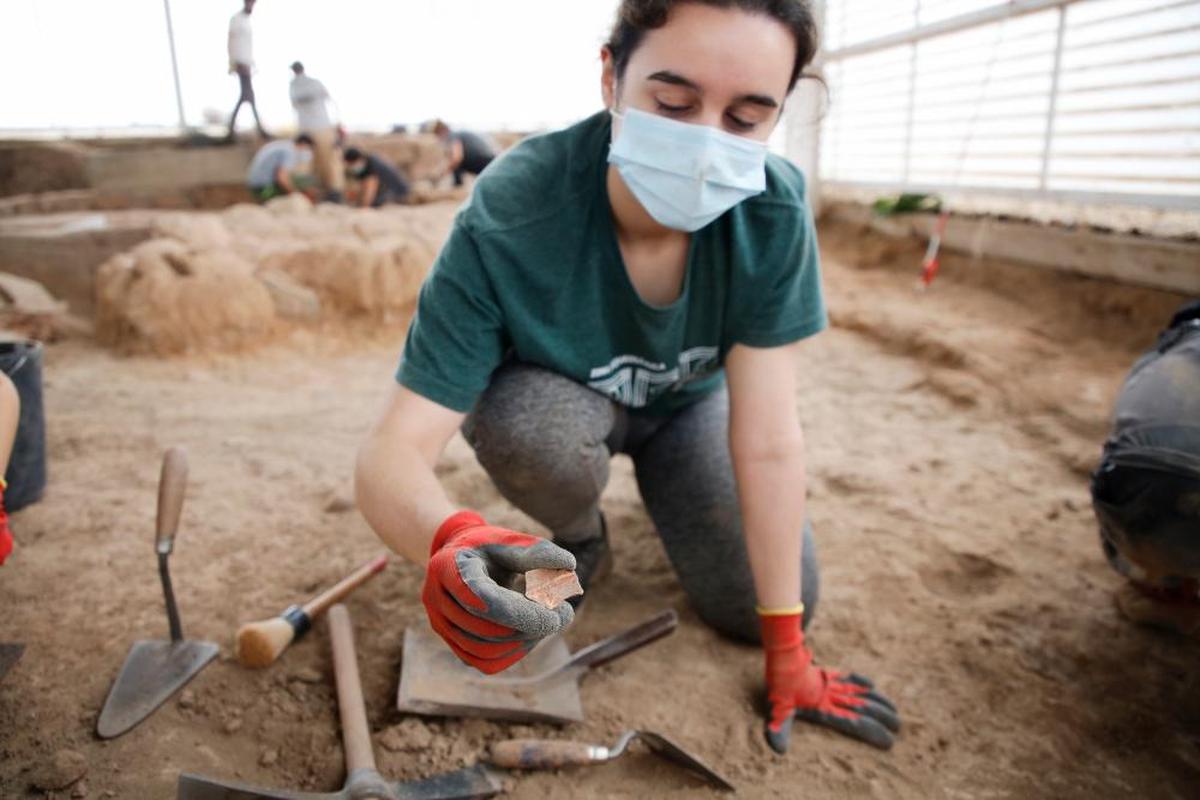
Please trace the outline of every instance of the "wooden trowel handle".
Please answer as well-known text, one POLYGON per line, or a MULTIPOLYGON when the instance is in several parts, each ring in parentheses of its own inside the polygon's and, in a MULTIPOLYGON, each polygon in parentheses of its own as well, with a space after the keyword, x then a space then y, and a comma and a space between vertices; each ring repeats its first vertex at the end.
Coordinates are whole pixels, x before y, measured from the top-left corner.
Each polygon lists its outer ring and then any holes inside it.
POLYGON ((347 774, 363 769, 375 770, 375 765, 357 661, 351 620, 348 610, 344 605, 338 604, 329 609, 329 622, 346 764, 347 774))
POLYGON ((303 610, 310 620, 315 618, 335 603, 340 601, 366 581, 386 568, 388 561, 388 555, 384 553, 364 564, 334 586, 311 600, 303 606, 303 610))
POLYGON ((156 530, 156 551, 161 555, 167 555, 172 552, 174 539, 178 529, 188 474, 188 465, 186 453, 181 447, 171 447, 164 455, 159 485, 156 530))
POLYGON ((508 769, 553 769, 569 766, 583 766, 606 762, 610 756, 608 748, 585 743, 565 740, 515 739, 495 742, 490 745, 490 763, 508 769))
POLYGON ((673 632, 678 622, 678 616, 674 610, 667 610, 632 628, 586 647, 575 653, 561 670, 578 667, 589 668, 600 666, 641 647, 649 644, 673 632))

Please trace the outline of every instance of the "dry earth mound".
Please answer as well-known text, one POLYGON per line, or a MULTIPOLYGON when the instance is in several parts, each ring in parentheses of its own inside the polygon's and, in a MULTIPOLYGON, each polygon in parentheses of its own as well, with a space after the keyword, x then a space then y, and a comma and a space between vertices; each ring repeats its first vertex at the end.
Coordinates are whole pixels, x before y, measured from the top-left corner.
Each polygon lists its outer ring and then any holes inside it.
POLYGON ((240 204, 218 213, 170 213, 157 216, 152 223, 153 238, 104 262, 97 275, 97 336, 104 343, 124 353, 172 354, 225 348, 240 349, 260 343, 281 327, 299 322, 367 316, 387 321, 409 309, 447 231, 446 209, 397 208, 380 210, 360 210, 325 204, 315 206, 297 194, 261 206, 240 204))

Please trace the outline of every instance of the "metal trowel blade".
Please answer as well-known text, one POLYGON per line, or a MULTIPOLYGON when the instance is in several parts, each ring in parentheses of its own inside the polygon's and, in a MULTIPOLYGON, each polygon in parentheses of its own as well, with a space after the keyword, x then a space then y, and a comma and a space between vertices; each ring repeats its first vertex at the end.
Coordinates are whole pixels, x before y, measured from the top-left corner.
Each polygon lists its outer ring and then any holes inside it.
POLYGON ((501 792, 503 787, 490 770, 480 765, 470 767, 420 780, 390 784, 398 800, 473 800, 492 797, 501 792))
POLYGON ((176 800, 338 800, 344 796, 342 792, 323 793, 297 792, 266 789, 243 783, 220 781, 184 773, 180 775, 177 786, 176 800))
POLYGON ((723 789, 734 791, 735 787, 730 781, 705 763, 672 740, 660 734, 648 731, 638 731, 638 738, 657 754, 685 768, 690 770, 723 789))
POLYGON ((102 738, 113 738, 126 732, 142 721, 187 683, 219 653, 219 647, 215 643, 200 641, 138 641, 132 647, 110 691, 97 723, 97 734, 102 738))
MULTIPOLYGON (((473 800, 492 797, 502 791, 502 786, 489 770, 479 765, 421 780, 401 783, 388 783, 395 800, 473 800)), ((240 783, 216 781, 184 773, 179 779, 176 800, 349 800, 357 795, 348 787, 336 792, 322 793, 298 792, 263 789, 240 783)))

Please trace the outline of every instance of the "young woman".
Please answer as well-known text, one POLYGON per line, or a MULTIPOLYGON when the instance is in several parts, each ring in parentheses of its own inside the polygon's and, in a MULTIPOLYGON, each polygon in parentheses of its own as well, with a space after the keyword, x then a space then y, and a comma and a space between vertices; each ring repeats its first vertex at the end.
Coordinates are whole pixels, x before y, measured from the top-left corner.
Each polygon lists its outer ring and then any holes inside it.
POLYGON ((360 508, 384 542, 427 568, 423 599, 431 624, 460 658, 488 674, 503 670, 574 619, 569 604, 551 612, 500 586, 506 576, 533 568, 575 568, 586 588, 610 563, 607 528, 597 504, 615 451, 631 454, 644 501, 685 591, 700 617, 723 634, 763 643, 766 657, 769 744, 784 752, 795 716, 886 749, 900 724, 894 708, 865 678, 816 667, 802 635, 817 596, 817 567, 806 519, 804 443, 796 408, 796 343, 826 327, 814 229, 801 174, 787 161, 768 155, 765 144, 817 43, 811 10, 803 0, 624 0, 602 59, 601 89, 606 110, 565 130, 529 139, 498 160, 480 177, 421 293, 389 405, 360 453, 357 475, 360 508), (460 427, 502 495, 553 531, 553 542, 490 525, 475 512, 454 509, 432 470, 451 435, 460 427))

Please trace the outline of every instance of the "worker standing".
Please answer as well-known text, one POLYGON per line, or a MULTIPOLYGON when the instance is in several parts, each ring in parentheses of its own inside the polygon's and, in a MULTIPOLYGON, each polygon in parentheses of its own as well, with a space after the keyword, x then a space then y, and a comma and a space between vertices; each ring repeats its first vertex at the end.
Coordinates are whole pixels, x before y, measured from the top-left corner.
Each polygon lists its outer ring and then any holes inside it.
POLYGON ((231 142, 235 140, 236 122, 241 106, 245 103, 249 103, 253 113, 258 134, 263 138, 270 138, 263 126, 257 109, 252 80, 252 73, 254 69, 253 46, 253 33, 251 23, 251 15, 257 0, 243 0, 243 9, 231 16, 228 33, 228 47, 229 73, 238 75, 239 83, 239 96, 229 122, 227 141, 231 142))
POLYGON ((293 77, 290 86, 291 103, 297 114, 299 132, 311 138, 315 173, 320 182, 324 200, 340 203, 343 199, 344 185, 344 175, 341 155, 337 143, 337 128, 330 115, 328 108, 331 98, 326 88, 322 82, 306 74, 304 65, 297 60, 291 66, 293 77))

